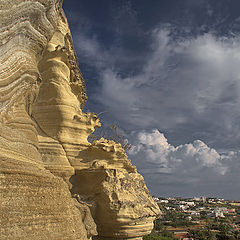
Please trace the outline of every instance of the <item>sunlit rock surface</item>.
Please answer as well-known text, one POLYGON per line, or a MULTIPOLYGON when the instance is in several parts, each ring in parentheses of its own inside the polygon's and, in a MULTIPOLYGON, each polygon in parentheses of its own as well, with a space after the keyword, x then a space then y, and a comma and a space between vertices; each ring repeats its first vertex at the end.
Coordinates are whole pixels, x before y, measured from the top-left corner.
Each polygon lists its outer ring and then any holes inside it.
POLYGON ((81 196, 86 201, 92 204, 91 210, 97 225, 98 234, 100 239, 137 239, 142 236, 150 233, 153 227, 153 219, 160 213, 158 207, 152 198, 145 184, 142 176, 136 172, 136 167, 132 166, 124 150, 120 144, 102 138, 94 142, 89 148, 79 152, 81 158, 72 162, 76 172, 74 176, 72 176, 70 180, 73 185, 72 192, 81 196), (82 185, 83 182, 88 184, 82 185))
POLYGON ((32 105, 37 95, 41 80, 41 75, 38 68, 38 64, 49 41, 56 30, 59 17, 62 13, 60 2, 56 0, 31 0, 27 1, 19 0, 1 0, 0 5, 0 120, 0 197, 1 201, 0 210, 0 239, 87 239, 87 233, 83 221, 83 217, 71 197, 68 186, 61 178, 55 176, 45 169, 38 148, 37 125, 31 117, 32 105))
POLYGON ((82 111, 86 101, 86 87, 78 65, 68 24, 61 7, 61 1, 55 0, 32 0, 28 1, 18 0, 0 0, 0 141, 0 194, 1 199, 0 212, 0 235, 2 239, 90 239, 95 236, 99 239, 139 239, 152 231, 153 221, 160 212, 145 185, 143 177, 137 173, 136 167, 132 166, 124 150, 119 143, 103 139, 89 143, 88 138, 93 131, 101 125, 97 115, 93 113, 86 113, 82 111))

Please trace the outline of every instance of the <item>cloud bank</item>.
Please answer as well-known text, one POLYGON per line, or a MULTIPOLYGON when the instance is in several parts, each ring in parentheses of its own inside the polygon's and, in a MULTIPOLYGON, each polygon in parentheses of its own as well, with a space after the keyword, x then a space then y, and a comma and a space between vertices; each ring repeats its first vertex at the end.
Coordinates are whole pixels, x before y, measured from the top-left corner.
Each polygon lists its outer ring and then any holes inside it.
POLYGON ((162 195, 170 196, 185 195, 187 191, 189 196, 198 196, 202 195, 215 196, 224 196, 231 197, 226 193, 231 189, 232 197, 238 198, 238 182, 240 179, 237 169, 239 169, 240 152, 230 151, 226 153, 218 153, 215 149, 211 148, 201 140, 196 140, 191 143, 177 146, 176 147, 168 143, 168 142, 164 135, 156 129, 152 129, 151 131, 145 131, 135 132, 131 134, 133 145, 132 149, 128 152, 130 157, 144 176, 148 184, 151 185, 151 190, 155 193, 162 195))
POLYGON ((199 172, 197 171, 209 170, 221 175, 225 175, 228 168, 223 163, 225 156, 219 154, 216 150, 209 147, 203 142, 200 140, 196 140, 192 143, 181 145, 175 147, 169 144, 165 136, 156 129, 149 132, 143 131, 139 132, 134 138, 135 139, 133 147, 129 153, 130 155, 134 156, 138 159, 143 163, 141 167, 143 170, 143 172, 150 173, 174 173, 180 171, 185 174, 186 173, 199 172), (149 169, 145 164, 146 161, 149 165, 149 169))
POLYGON ((196 37, 174 39, 172 35, 173 29, 169 26, 161 26, 152 30, 149 38, 150 50, 146 55, 133 57, 130 53, 114 45, 108 49, 103 48, 95 37, 91 39, 84 36, 79 36, 77 45, 77 49, 83 61, 96 70, 98 74, 98 86, 94 98, 103 109, 109 112, 107 118, 120 123, 122 127, 130 130, 134 129, 147 129, 155 127, 165 132, 174 132, 177 145, 183 141, 191 141, 195 138, 202 138, 218 148, 238 147, 236 143, 240 138, 240 124, 238 120, 240 116, 240 101, 239 94, 240 72, 240 39, 236 37, 231 38, 217 37, 210 33, 203 34, 196 37), (132 71, 125 70, 126 66, 132 65, 132 71))

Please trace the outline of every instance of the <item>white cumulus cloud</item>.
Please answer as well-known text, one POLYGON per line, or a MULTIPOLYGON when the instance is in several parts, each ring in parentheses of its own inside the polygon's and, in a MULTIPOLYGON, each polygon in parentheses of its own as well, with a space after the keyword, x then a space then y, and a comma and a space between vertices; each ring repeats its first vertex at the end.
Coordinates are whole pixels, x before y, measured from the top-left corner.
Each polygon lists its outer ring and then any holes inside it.
POLYGON ((136 134, 132 150, 128 152, 130 155, 135 156, 135 158, 142 162, 141 168, 145 171, 149 173, 159 172, 168 173, 172 173, 180 171, 185 173, 187 171, 189 173, 200 171, 207 168, 214 172, 218 174, 223 175, 227 172, 227 166, 222 163, 224 157, 219 154, 215 149, 208 147, 205 143, 200 140, 196 140, 192 143, 181 145, 175 147, 169 144, 165 136, 156 129, 151 130, 150 132, 142 131, 136 134), (144 162, 149 163, 146 169, 144 162))
POLYGON ((133 162, 144 176, 147 182, 151 187, 152 192, 159 195, 174 196, 182 195, 193 196, 207 195, 208 196, 223 196, 227 198, 238 198, 238 182, 240 179, 238 171, 240 164, 240 151, 229 151, 224 153, 220 153, 216 150, 200 140, 196 140, 191 143, 175 146, 169 143, 164 134, 155 129, 147 131, 145 130, 138 132, 133 132, 129 138, 133 144, 132 148, 128 153, 133 162))

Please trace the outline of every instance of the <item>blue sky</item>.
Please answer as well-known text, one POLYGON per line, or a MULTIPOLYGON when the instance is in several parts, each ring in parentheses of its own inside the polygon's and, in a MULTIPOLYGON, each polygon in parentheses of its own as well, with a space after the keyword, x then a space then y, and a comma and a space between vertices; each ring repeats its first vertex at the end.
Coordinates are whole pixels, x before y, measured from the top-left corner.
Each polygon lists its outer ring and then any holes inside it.
POLYGON ((239 191, 240 173, 240 55, 240 0, 113 0, 83 0, 79 1, 65 0, 63 6, 68 18, 80 67, 87 85, 88 101, 84 110, 99 113, 104 126, 114 123, 119 126, 133 147, 128 153, 133 163, 144 176, 147 184, 152 194, 162 196, 217 196, 232 199, 240 199, 239 191))

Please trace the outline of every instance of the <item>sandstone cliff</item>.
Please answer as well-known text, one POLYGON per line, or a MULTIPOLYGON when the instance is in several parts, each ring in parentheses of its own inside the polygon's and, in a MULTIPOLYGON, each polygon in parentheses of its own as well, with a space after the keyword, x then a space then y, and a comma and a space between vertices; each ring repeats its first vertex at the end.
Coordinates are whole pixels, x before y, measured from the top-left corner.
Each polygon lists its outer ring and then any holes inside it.
POLYGON ((145 185, 143 177, 137 173, 120 144, 104 139, 89 143, 87 138, 96 128, 102 126, 96 114, 92 113, 84 113, 82 109, 87 99, 85 83, 78 66, 67 21, 61 6, 61 1, 55 0, 0 0, 0 125, 0 193, 1 201, 0 212, 1 218, 0 233, 1 239, 89 239, 98 234, 98 239, 139 239, 150 232, 153 226, 153 220, 159 212, 145 185))

